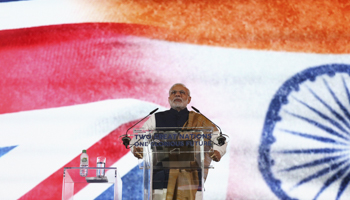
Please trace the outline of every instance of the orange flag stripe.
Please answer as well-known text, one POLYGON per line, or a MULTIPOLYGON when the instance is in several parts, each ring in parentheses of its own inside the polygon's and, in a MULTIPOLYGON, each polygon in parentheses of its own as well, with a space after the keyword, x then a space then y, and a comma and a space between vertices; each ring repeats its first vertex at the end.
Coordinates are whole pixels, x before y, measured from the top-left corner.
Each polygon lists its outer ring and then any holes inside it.
POLYGON ((148 0, 114 1, 77 0, 88 14, 92 21, 139 24, 163 28, 167 30, 164 34, 158 34, 144 33, 146 37, 179 42, 237 48, 259 49, 281 51, 286 51, 324 53, 350 53, 349 33, 350 23, 350 2, 342 0, 321 0, 317 1, 307 0, 303 1, 293 0, 278 1, 258 0, 238 0, 232 1, 226 0, 204 1, 189 0, 177 1, 148 0))

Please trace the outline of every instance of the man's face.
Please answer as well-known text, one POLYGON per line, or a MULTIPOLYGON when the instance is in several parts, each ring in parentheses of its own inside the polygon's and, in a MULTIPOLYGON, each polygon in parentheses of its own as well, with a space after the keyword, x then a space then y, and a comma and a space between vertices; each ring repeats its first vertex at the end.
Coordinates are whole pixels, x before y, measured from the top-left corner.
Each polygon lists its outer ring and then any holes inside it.
POLYGON ((179 111, 185 108, 190 103, 191 99, 191 98, 188 93, 188 90, 184 87, 181 85, 175 85, 175 86, 171 88, 170 93, 168 99, 169 103, 171 107, 172 108, 179 111))

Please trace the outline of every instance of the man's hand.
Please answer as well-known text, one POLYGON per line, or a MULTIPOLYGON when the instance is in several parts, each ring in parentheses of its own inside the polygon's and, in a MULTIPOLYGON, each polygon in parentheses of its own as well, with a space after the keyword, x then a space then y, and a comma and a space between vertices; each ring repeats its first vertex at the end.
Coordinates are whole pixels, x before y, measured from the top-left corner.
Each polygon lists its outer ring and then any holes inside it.
POLYGON ((143 148, 137 147, 135 147, 133 152, 134 156, 138 158, 138 159, 142 159, 143 157, 143 148))
POLYGON ((215 162, 219 162, 221 160, 221 156, 219 152, 216 150, 214 150, 213 154, 212 152, 210 156, 212 160, 217 161, 215 162))

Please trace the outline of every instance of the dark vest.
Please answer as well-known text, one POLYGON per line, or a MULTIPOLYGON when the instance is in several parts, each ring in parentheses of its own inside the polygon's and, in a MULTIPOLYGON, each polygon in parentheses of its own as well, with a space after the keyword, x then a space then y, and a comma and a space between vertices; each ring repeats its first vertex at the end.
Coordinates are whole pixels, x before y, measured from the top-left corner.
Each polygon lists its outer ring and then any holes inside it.
MULTIPOLYGON (((171 108, 172 109, 163 112, 159 112, 155 114, 156 128, 163 127, 183 127, 183 126, 187 121, 189 117, 189 112, 186 108, 182 110, 179 113, 178 111, 171 108)), ((153 172, 153 189, 163 189, 167 188, 168 181, 169 175, 169 169, 161 170, 154 169, 153 172)))
POLYGON ((187 121, 189 116, 189 112, 186 107, 185 109, 184 109, 179 112, 178 111, 171 108, 172 109, 163 112, 159 112, 155 114, 156 123, 156 127, 183 127, 183 126, 187 121))

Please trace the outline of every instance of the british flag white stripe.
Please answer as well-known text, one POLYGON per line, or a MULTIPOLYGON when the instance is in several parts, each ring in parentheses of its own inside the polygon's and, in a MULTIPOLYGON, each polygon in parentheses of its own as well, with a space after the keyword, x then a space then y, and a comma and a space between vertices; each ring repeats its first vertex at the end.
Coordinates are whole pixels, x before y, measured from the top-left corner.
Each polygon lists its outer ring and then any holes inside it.
POLYGON ((31 111, 0 115, 0 127, 1 146, 19 145, 0 158, 0 168, 5 170, 0 170, 0 193, 2 198, 7 199, 17 199, 58 169, 65 163, 69 162, 74 157, 80 154, 82 149, 86 149, 92 145, 97 141, 120 125, 141 118, 151 110, 159 106, 154 104, 142 101, 130 99, 121 99, 117 100, 109 100, 81 105, 31 111))

